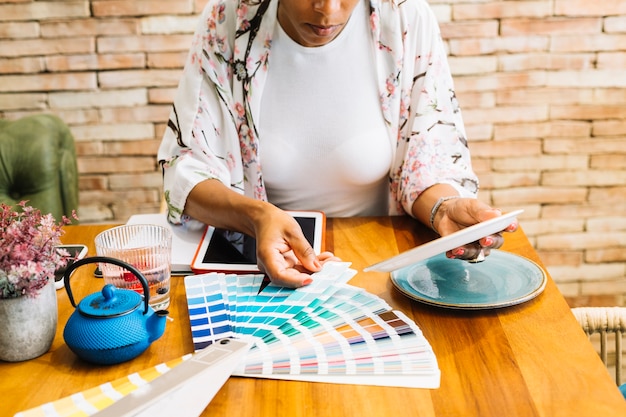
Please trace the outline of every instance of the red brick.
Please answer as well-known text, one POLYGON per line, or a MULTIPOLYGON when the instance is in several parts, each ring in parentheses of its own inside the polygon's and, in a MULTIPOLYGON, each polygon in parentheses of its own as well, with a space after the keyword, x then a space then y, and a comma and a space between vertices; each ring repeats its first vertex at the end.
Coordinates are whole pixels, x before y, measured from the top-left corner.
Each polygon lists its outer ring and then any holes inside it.
MULTIPOLYGON (((103 143, 99 141, 77 141, 75 144, 77 154, 81 160, 83 156, 103 155, 103 143)), ((107 178, 106 175, 101 175, 101 177, 107 178)))
POLYGON ((626 3, 622 0, 603 0, 600 2, 592 2, 585 0, 555 0, 554 7, 554 12, 556 15, 571 16, 601 16, 622 14, 626 14, 626 3))
POLYGON ((0 91, 7 92, 29 92, 52 91, 66 90, 89 89, 96 88, 96 81, 95 74, 87 73, 63 73, 59 74, 16 75, 4 76, 0 77, 0 91))
POLYGON ((597 35, 575 36, 577 35, 555 36, 551 37, 551 46, 550 50, 553 52, 559 52, 602 51, 621 50, 626 49, 626 35, 622 34, 616 34, 612 35, 606 34, 595 34, 597 35))
POLYGON ((111 107, 100 110, 101 121, 105 123, 126 122, 162 122, 167 120, 170 114, 171 106, 169 105, 153 105, 149 106, 118 107, 111 107))
POLYGON ((534 203, 550 204, 559 203, 582 203, 586 201, 587 191, 584 187, 548 187, 539 186, 535 187, 524 187, 501 190, 496 190, 492 191, 492 196, 496 206, 523 204, 534 203))
POLYGON ((150 88, 148 91, 148 102, 154 104, 169 104, 173 103, 175 95, 176 89, 175 87, 171 88, 150 88))
POLYGON ((139 24, 136 19, 121 19, 113 18, 104 20, 100 19, 89 18, 85 19, 41 22, 41 34, 43 38, 56 38, 86 36, 113 36, 137 34, 139 24))
POLYGON ((602 32, 603 20, 600 18, 561 18, 523 19, 503 19, 501 25, 500 34, 504 36, 533 34, 531 35, 547 35, 576 34, 578 35, 602 32))
POLYGON ((578 266, 583 263, 583 251, 547 251, 539 250, 538 252, 542 260, 545 263, 549 265, 563 265, 578 266))
POLYGON ((514 155, 518 157, 528 155, 541 155, 541 141, 535 140, 526 140, 516 141, 511 140, 507 141, 489 141, 475 142, 471 143, 470 148, 472 155, 478 157, 508 157, 514 155))
POLYGON ((186 33, 191 34, 194 32, 199 20, 197 16, 175 16, 170 15, 166 16, 151 16, 142 18, 140 26, 141 34, 167 34, 186 33))
POLYGON ((440 24, 440 27, 442 35, 445 39, 458 38, 465 38, 469 37, 476 38, 490 37, 492 38, 498 36, 499 22, 495 20, 486 21, 477 21, 459 22, 440 24))
POLYGON ((0 95, 0 109, 6 110, 16 110, 33 109, 44 110, 46 106, 47 95, 40 93, 6 93, 2 92, 0 95))
POLYGON ((535 121, 543 121, 549 119, 548 109, 546 105, 542 104, 538 104, 534 106, 505 106, 503 105, 491 108, 471 109, 467 109, 463 110, 464 117, 473 123, 482 123, 486 122, 499 123, 513 123, 535 121))
POLYGON ((626 16, 609 16, 604 18, 604 31, 608 33, 616 32, 621 33, 626 32, 626 16))
POLYGON ((626 87, 626 74, 624 71, 610 70, 587 70, 585 71, 566 71, 550 72, 546 73, 546 85, 553 87, 562 87, 583 88, 587 87, 604 88, 622 88, 626 87))
POLYGON ((626 216, 626 187, 622 186, 618 186, 614 187, 603 187, 591 188, 589 191, 589 201, 600 202, 610 209, 605 211, 603 206, 601 211, 594 205, 596 209, 590 217, 595 217, 626 216))
POLYGON ((590 154, 588 155, 607 153, 620 153, 624 152, 624 140, 620 138, 621 139, 591 139, 587 140, 579 139, 550 139, 544 141, 544 153, 567 153, 590 154))
MULTIPOLYGON (((154 138, 154 128, 152 124, 148 123, 119 123, 115 124, 109 123, 107 124, 77 125, 72 128, 74 135, 77 140, 101 140, 105 141, 126 140, 140 140, 154 138)), ((110 172, 115 172, 112 167, 110 172)))
POLYGON ((99 119, 98 113, 96 109, 72 109, 68 110, 60 109, 56 109, 51 106, 51 109, 55 111, 53 112, 69 125, 78 125, 96 123, 99 119))
POLYGON ((500 71, 518 71, 541 70, 587 70, 595 67, 597 58, 595 53, 590 52, 586 53, 554 54, 546 52, 537 52, 535 53, 522 53, 502 55, 498 57, 500 71))
POLYGON ((552 105, 550 113, 552 118, 556 119, 579 120, 610 119, 622 119, 626 118, 626 106, 620 105, 605 105, 601 103, 595 105, 552 105))
POLYGON ((605 169, 601 170, 583 170, 573 171, 547 172, 543 173, 542 185, 551 186, 572 186, 599 187, 616 186, 626 183, 626 171, 620 170, 610 170, 605 169))
POLYGON ((44 60, 42 57, 23 57, 21 58, 12 58, 6 59, 0 58, 0 74, 14 74, 37 73, 44 71, 45 67, 44 60))
POLYGON ((146 89, 137 89, 113 90, 107 90, 103 89, 99 90, 74 92, 60 92, 50 93, 49 98, 51 107, 62 109, 65 108, 95 108, 118 107, 122 106, 129 107, 141 106, 147 104, 146 89))
POLYGON ((156 160, 156 154, 161 141, 160 136, 157 140, 157 138, 143 140, 129 141, 118 141, 106 142, 103 144, 104 154, 108 155, 151 156, 156 160))
POLYGON ((99 70, 134 69, 145 68, 145 54, 141 53, 129 53, 127 54, 96 54, 74 55, 59 55, 46 57, 46 66, 48 70, 53 72, 99 70))
POLYGON ((109 181, 110 189, 115 191, 142 188, 148 188, 161 189, 163 185, 163 181, 160 169, 158 172, 135 174, 113 175, 109 176, 109 181))
POLYGON ((597 121, 594 121, 593 126, 592 132, 593 136, 622 136, 626 135, 626 120, 601 120, 597 121))
POLYGON ((187 53, 186 51, 182 52, 160 53, 152 53, 148 54, 147 63, 147 68, 176 69, 182 69, 184 66, 187 53))
POLYGON ((91 38, 82 38, 78 37, 70 39, 37 39, 0 41, 0 56, 7 57, 11 57, 64 54, 79 53, 88 53, 95 52, 95 41, 91 38))
POLYGON ((154 0, 135 0, 131 1, 115 0, 106 0, 102 1, 94 0, 91 3, 93 11, 93 15, 97 17, 122 16, 141 16, 154 15, 191 13, 193 10, 193 5, 188 1, 154 0))
POLYGON ((527 123, 521 123, 501 125, 495 126, 494 133, 494 137, 498 140, 536 138, 582 137, 587 138, 590 136, 591 128, 591 123, 576 121, 549 121, 551 122, 527 123))
POLYGON ((10 22, 6 23, 0 23, 0 39, 9 39, 30 38, 34 38, 38 37, 39 33, 39 25, 34 22, 10 22))
POLYGON ((448 42, 449 46, 450 55, 454 56, 473 55, 484 55, 498 53, 547 52, 550 45, 550 40, 548 36, 520 36, 518 37, 478 38, 458 39, 453 39, 448 42))
POLYGON ((545 17, 550 15, 551 11, 551 3, 544 1, 520 1, 508 2, 497 1, 495 2, 475 3, 477 2, 469 3, 453 4, 452 11, 453 20, 482 19, 487 19, 511 17, 545 17))
POLYGON ((621 51, 616 52, 602 52, 597 54, 597 69, 623 69, 626 65, 626 53, 621 51))
POLYGON ((101 87, 106 88, 124 88, 147 87, 169 87, 178 85, 183 70, 129 70, 127 71, 112 71, 99 73, 98 80, 101 87))
POLYGON ((0 21, 24 21, 42 20, 64 18, 81 18, 89 16, 89 3, 81 0, 66 0, 62 1, 33 1, 17 4, 0 4, 0 21))
POLYGON ((556 88, 526 88, 501 90, 496 92, 496 102, 500 105, 519 105, 540 104, 554 102, 559 104, 578 103, 588 103, 593 101, 593 91, 589 89, 561 88, 556 88))
POLYGON ((155 172, 156 168, 156 162, 155 158, 142 156, 114 156, 90 157, 86 156, 78 159, 78 166, 80 174, 102 174, 114 172, 119 173, 155 172))
POLYGON ((79 190, 83 190, 87 191, 92 190, 103 190, 107 189, 108 180, 108 176, 104 175, 82 175, 79 180, 79 190))
POLYGON ((108 37, 100 37, 97 41, 97 46, 99 53, 138 52, 136 51, 149 52, 182 51, 188 51, 191 45, 192 35, 178 35, 154 35, 132 36, 108 37))
POLYGON ((455 84, 457 90, 463 92, 474 92, 491 91, 524 87, 528 88, 546 85, 546 74, 541 71, 535 71, 531 72, 511 73, 497 73, 481 75, 468 75, 456 77, 455 84))
POLYGON ((492 169, 497 173, 503 171, 531 171, 535 172, 552 171, 556 170, 561 171, 573 172, 584 170, 589 166, 589 158, 585 155, 540 155, 526 156, 515 155, 507 157, 494 158, 492 162, 492 169))

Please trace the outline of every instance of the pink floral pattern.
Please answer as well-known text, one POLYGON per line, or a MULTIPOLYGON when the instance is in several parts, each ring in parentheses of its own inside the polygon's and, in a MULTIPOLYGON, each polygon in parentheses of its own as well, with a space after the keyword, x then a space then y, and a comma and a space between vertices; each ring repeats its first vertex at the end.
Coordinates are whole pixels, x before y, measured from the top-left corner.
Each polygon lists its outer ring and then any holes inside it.
MULTIPOLYGON (((276 23, 277 0, 208 0, 197 29, 158 156, 164 172, 164 188, 171 221, 180 222, 187 195, 197 183, 208 178, 217 179, 251 198, 266 199, 261 166, 258 154, 258 137, 255 122, 259 113, 260 97, 271 59, 272 34, 276 23)), ((426 1, 370 0, 370 25, 374 42, 378 45, 376 57, 379 83, 380 101, 390 137, 397 142, 389 181, 390 202, 389 215, 410 213, 411 206, 422 191, 437 183, 451 184, 464 196, 475 196, 478 190, 478 181, 472 169, 463 123, 437 22, 426 1)))

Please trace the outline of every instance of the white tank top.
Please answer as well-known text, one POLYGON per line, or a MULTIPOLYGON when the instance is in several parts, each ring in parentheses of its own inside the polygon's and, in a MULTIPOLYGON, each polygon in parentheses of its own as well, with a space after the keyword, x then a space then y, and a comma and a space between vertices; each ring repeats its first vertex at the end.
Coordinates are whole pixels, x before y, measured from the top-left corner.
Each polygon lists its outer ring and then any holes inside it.
POLYGON ((272 43, 266 84, 264 88, 259 122, 259 155, 269 201, 286 210, 321 210, 331 217, 387 215, 388 175, 391 164, 392 151, 380 104, 375 68, 373 46, 365 3, 360 1, 343 31, 330 44, 313 48, 303 47, 292 40, 277 23, 272 43))

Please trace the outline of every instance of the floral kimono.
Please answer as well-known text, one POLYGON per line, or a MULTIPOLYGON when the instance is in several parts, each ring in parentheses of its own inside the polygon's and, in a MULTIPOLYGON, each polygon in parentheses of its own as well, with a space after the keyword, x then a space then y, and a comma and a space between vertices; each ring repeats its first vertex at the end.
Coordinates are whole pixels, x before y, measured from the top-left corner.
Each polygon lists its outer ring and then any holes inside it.
MULTIPOLYGON (((271 65, 272 34, 277 23, 277 0, 209 0, 200 19, 187 60, 158 156, 163 169, 165 197, 170 221, 180 223, 188 194, 195 185, 206 179, 217 179, 238 192, 255 199, 267 199, 258 151, 262 138, 258 137, 257 121, 267 72, 271 65)), ((472 170, 461 114, 456 100, 445 51, 436 20, 425 0, 369 0, 371 35, 376 46, 375 61, 378 77, 378 90, 382 109, 393 151, 392 164, 389 174, 389 215, 411 213, 412 205, 422 191, 437 183, 446 183, 455 187, 461 195, 471 197, 477 194, 478 182, 472 170)))

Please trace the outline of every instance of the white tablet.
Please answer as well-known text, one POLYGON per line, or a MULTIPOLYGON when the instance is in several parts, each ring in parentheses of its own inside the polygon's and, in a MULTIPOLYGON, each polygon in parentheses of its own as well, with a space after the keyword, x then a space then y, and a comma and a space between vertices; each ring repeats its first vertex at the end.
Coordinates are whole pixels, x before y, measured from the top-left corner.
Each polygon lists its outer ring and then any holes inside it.
POLYGON ((466 228, 416 247, 388 259, 369 266, 364 268, 364 272, 372 271, 389 272, 399 269, 439 254, 476 241, 484 237, 501 231, 511 224, 516 217, 524 211, 522 210, 516 210, 466 228))
MULTIPOLYGON (((192 271, 197 274, 209 272, 254 273, 260 272, 256 261, 256 244, 255 239, 244 234, 208 226, 205 231, 201 241, 194 256, 191 267, 192 271)), ((305 236, 317 254, 321 253, 324 249, 325 225, 325 216, 323 212, 317 211, 288 211, 299 223, 305 236)))

